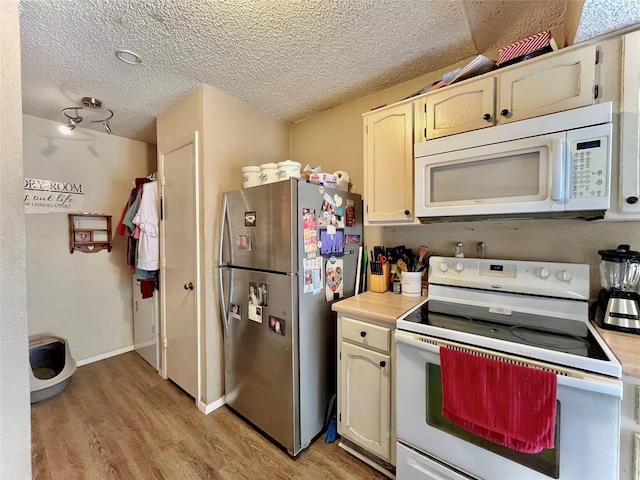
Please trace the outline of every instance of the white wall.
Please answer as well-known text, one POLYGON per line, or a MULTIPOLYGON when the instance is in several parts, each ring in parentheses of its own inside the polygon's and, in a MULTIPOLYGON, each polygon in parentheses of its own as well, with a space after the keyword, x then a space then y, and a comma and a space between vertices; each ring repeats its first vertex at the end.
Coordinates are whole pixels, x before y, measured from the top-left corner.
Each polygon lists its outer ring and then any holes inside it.
POLYGON ((69 252, 68 212, 54 213, 31 213, 26 215, 28 307, 29 319, 29 335, 47 333, 67 337, 75 361, 81 361, 133 347, 133 324, 131 282, 132 272, 126 267, 126 239, 114 232, 132 188, 134 178, 145 176, 155 170, 155 149, 148 144, 104 133, 78 128, 69 135, 62 135, 58 129, 60 123, 24 115, 24 177, 69 182, 81 184, 85 194, 83 211, 113 215, 113 251, 103 250, 95 253, 69 252))
POLYGON ((2 0, 0 4, 0 177, 2 184, 0 191, 0 414, 0 479, 25 480, 31 478, 31 462, 28 347, 27 338, 27 304, 25 262, 25 229, 21 195, 23 174, 22 126, 19 120, 22 109, 21 100, 19 14, 17 0, 2 0))

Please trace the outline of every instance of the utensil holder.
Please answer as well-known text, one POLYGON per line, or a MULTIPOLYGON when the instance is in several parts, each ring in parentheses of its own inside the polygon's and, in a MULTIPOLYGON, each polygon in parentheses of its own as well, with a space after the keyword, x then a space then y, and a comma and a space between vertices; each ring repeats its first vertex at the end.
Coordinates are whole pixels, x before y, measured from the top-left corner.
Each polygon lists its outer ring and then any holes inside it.
POLYGON ((422 278, 423 272, 411 272, 401 271, 401 294, 407 296, 418 297, 422 295, 422 278))
POLYGON ((382 293, 390 290, 390 264, 387 263, 382 265, 382 269, 383 271, 382 275, 370 274, 370 291, 382 293))

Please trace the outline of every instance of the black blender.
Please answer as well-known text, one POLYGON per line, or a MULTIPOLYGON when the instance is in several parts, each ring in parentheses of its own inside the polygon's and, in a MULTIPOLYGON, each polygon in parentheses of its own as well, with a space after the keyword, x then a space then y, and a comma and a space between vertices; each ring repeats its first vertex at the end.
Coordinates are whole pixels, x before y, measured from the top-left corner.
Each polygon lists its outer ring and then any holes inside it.
POLYGON ((630 246, 622 244, 614 250, 599 250, 598 253, 601 257, 600 268, 602 290, 600 292, 596 312, 596 320, 598 324, 602 328, 640 334, 640 296, 638 292, 640 277, 640 252, 630 250, 630 246))

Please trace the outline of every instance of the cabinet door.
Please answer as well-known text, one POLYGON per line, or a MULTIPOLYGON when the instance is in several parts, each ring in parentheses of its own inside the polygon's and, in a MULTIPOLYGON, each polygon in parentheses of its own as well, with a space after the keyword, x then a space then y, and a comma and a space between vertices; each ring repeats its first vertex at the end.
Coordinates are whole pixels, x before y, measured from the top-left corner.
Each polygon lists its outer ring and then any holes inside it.
POLYGON ((571 109, 593 104, 594 100, 596 57, 596 45, 587 47, 565 53, 554 54, 525 62, 521 65, 514 66, 498 75, 498 98, 496 113, 498 123, 502 124, 571 109))
POLYGON ((427 134, 427 97, 423 95, 414 100, 414 142, 416 143, 425 141, 428 139, 427 134))
POLYGON ((391 368, 389 355, 382 354, 354 345, 341 341, 340 376, 341 395, 339 409, 339 419, 340 433, 350 440, 386 460, 391 460, 390 449, 390 415, 391 411, 390 404, 390 376, 391 368))
POLYGON ((364 116, 365 188, 364 193, 366 222, 413 223, 413 103, 404 103, 364 116))
POLYGON ((457 85, 448 86, 426 96, 426 118, 427 138, 431 139, 477 129, 488 127, 494 125, 494 113, 495 83, 493 76, 470 81, 457 85))

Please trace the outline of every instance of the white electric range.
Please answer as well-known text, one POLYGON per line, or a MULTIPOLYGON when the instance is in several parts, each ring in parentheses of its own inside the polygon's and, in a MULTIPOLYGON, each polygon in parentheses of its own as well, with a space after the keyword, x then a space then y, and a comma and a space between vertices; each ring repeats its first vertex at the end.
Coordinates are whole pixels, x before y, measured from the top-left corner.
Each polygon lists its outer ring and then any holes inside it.
POLYGON ((431 257, 429 264, 429 301, 422 307, 397 320, 395 338, 397 345, 397 479, 548 479, 616 479, 618 470, 619 419, 622 394, 621 365, 588 320, 589 265, 464 258, 431 257), (536 454, 524 454, 480 438, 453 423, 441 414, 441 384, 439 351, 440 347, 452 347, 469 353, 554 372, 558 378, 555 447, 536 454))

